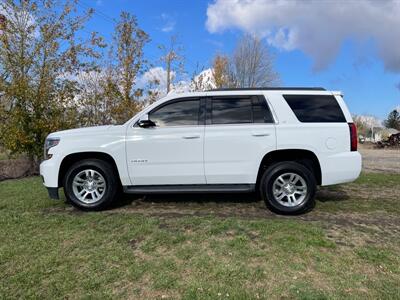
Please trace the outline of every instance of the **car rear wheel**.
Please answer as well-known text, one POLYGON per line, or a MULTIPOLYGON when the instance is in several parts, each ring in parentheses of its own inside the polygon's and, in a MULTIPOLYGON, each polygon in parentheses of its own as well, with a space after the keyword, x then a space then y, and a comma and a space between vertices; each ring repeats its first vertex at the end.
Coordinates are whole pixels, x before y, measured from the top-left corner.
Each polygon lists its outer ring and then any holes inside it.
POLYGON ((260 183, 261 194, 268 207, 275 212, 285 214, 297 214, 302 213, 312 208, 315 204, 314 199, 316 188, 316 181, 312 172, 304 166, 295 162, 288 162, 283 162, 275 163, 266 169, 260 183))
POLYGON ((118 188, 117 175, 112 165, 105 161, 97 159, 87 159, 75 163, 68 170, 64 179, 64 192, 66 197, 69 202, 80 209, 91 210, 98 210, 103 209, 110 205, 114 200, 117 194, 118 188))

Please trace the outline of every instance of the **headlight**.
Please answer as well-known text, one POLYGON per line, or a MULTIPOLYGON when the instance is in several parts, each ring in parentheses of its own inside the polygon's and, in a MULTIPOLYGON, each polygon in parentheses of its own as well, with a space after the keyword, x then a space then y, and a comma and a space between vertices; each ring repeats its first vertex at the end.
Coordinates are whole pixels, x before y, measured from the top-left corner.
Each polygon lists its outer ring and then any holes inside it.
POLYGON ((52 138, 47 138, 45 142, 44 149, 44 160, 50 159, 52 156, 52 154, 49 154, 48 151, 53 147, 58 145, 60 141, 60 138, 54 137, 50 137, 52 138))

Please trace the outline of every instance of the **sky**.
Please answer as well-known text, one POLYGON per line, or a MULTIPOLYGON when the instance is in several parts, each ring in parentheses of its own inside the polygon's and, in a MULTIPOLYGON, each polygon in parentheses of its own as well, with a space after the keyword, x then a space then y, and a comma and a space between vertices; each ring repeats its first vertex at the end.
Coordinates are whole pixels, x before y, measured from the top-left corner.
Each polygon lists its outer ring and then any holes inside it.
POLYGON ((115 20, 124 9, 138 17, 139 26, 150 35, 151 41, 145 48, 145 56, 157 68, 160 64, 159 59, 161 53, 157 45, 168 44, 171 35, 177 35, 184 49, 186 73, 190 76, 195 72, 210 67, 215 53, 231 54, 237 41, 243 33, 255 34, 268 44, 275 58, 275 68, 280 75, 282 86, 324 87, 329 90, 342 90, 346 102, 353 114, 364 115, 373 115, 383 120, 391 110, 400 106, 400 0, 326 0, 322 1, 310 0, 167 0, 79 0, 78 8, 83 10, 93 6, 96 12, 87 25, 86 31, 97 31, 110 40, 115 20))

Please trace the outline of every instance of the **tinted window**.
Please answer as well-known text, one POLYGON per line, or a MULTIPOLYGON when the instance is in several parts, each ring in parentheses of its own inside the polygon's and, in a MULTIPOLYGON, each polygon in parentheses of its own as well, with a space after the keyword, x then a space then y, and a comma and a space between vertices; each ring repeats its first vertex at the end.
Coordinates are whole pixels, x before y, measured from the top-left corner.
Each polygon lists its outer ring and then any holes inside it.
POLYGON ((219 99, 215 97, 212 101, 212 114, 211 118, 212 120, 212 124, 225 124, 248 123, 252 123, 252 103, 250 98, 245 99, 235 98, 232 99, 226 98, 219 99))
POLYGON ((273 123, 274 121, 271 113, 266 102, 264 97, 263 96, 261 97, 254 97, 252 98, 253 108, 253 122, 256 123, 273 123))
POLYGON ((341 109, 334 96, 324 95, 285 95, 283 96, 293 111, 300 122, 346 122, 346 120, 341 109))
POLYGON ((254 97, 242 98, 228 98, 230 97, 213 98, 212 103, 212 107, 211 120, 212 124, 228 124, 253 123, 273 123, 273 117, 264 98, 263 97, 253 96, 254 97))
POLYGON ((162 108, 157 109, 149 114, 149 118, 159 126, 161 127, 170 126, 195 125, 198 125, 199 115, 200 102, 197 98, 192 100, 185 100, 171 103, 161 107, 162 108))

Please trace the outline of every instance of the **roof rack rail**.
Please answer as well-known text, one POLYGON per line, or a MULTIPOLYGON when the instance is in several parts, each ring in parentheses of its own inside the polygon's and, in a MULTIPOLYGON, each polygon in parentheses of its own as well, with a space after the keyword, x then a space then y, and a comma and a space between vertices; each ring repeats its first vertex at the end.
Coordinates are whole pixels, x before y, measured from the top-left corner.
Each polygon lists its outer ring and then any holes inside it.
POLYGON ((260 87, 256 88, 223 88, 211 89, 207 91, 243 91, 262 90, 269 90, 273 91, 282 90, 291 91, 295 90, 306 91, 326 91, 326 89, 321 87, 260 87))

